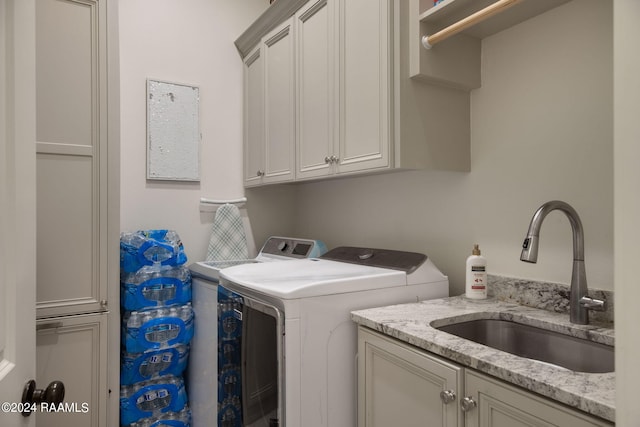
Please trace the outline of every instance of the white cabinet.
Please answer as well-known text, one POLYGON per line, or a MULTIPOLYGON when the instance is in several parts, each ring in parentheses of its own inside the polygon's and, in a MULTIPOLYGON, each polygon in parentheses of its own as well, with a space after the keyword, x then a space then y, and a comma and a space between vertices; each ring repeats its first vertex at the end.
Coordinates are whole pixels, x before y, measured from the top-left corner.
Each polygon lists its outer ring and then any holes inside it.
MULTIPOLYGON (((301 5, 299 0, 279 0, 235 42, 245 59, 245 149, 256 151, 245 155, 245 186, 288 180, 304 180, 322 177, 385 171, 395 169, 416 169, 425 168, 468 171, 470 166, 469 96, 466 92, 413 80, 409 77, 410 59, 408 45, 410 34, 409 22, 416 17, 406 2, 394 0, 313 0, 301 5), (282 41, 276 37, 282 57, 278 64, 280 93, 277 114, 269 112, 270 96, 265 88, 265 138, 272 138, 272 132, 277 132, 281 144, 273 146, 267 142, 259 148, 253 148, 260 140, 257 131, 261 125, 248 113, 259 109, 260 89, 247 74, 254 66, 256 76, 261 65, 256 64, 256 51, 243 50, 250 40, 254 40, 263 28, 269 28, 288 11, 295 8, 293 31, 285 34, 295 39, 295 67, 284 71, 284 66, 290 59, 282 41), (285 137, 289 135, 294 124, 295 176, 290 175, 286 166, 285 137), (281 162, 276 179, 265 179, 270 172, 251 162, 261 156, 281 162), (295 105, 295 122, 290 122, 283 116, 295 105), (295 82, 294 98, 289 97, 289 82, 295 82)), ((282 31, 282 27, 278 27, 260 40, 259 48, 263 50, 265 83, 269 85, 265 40, 282 31)), ((291 28, 287 20, 284 27, 291 28)))
POLYGON ((464 395, 471 403, 472 408, 467 412, 466 427, 517 427, 540 426, 583 427, 608 426, 613 425, 560 405, 529 392, 469 369, 465 369, 465 391, 464 395))
POLYGON ((390 92, 389 79, 391 63, 389 39, 390 23, 390 2, 383 0, 370 1, 364 0, 313 0, 296 13, 297 97, 297 179, 303 179, 386 168, 390 167, 390 92))
POLYGON ((448 361, 427 352, 360 326, 358 332, 358 427, 369 427, 397 425, 400 420, 403 426, 490 427, 547 426, 579 427, 594 426, 612 426, 613 424, 593 417, 491 377, 448 361))
MULTIPOLYGON (((37 320, 36 347, 36 381, 38 388, 46 388, 49 383, 55 380, 63 381, 66 390, 64 401, 72 410, 59 412, 37 413, 38 423, 50 427, 83 426, 106 427, 107 395, 107 366, 102 357, 107 351, 107 314, 92 314, 37 320)), ((113 395, 117 398, 118 393, 115 389, 113 395)))
POLYGON ((333 144, 337 142, 337 132, 334 126, 336 122, 335 92, 335 68, 333 26, 334 0, 312 0, 295 14, 296 36, 296 103, 297 112, 296 117, 297 163, 296 178, 303 179, 329 175, 334 172, 334 161, 336 150, 333 144))
POLYGON ((106 226, 108 178, 106 39, 107 35, 106 2, 95 0, 78 1, 41 0, 36 3, 36 94, 37 116, 36 124, 37 204, 37 297, 38 317, 72 314, 103 310, 107 300, 107 271, 105 267, 108 239, 106 226))
POLYGON ((338 0, 338 41, 339 143, 335 152, 338 173, 360 171, 390 167, 391 130, 392 125, 391 102, 392 86, 391 75, 393 63, 391 43, 392 15, 392 3, 387 0, 338 0))
POLYGON ((265 37, 262 45, 264 58, 265 152, 265 166, 263 179, 265 183, 293 180, 294 175, 295 149, 295 121, 294 98, 295 94, 294 65, 294 49, 293 18, 276 28, 265 37))
POLYGON ((358 329, 358 427, 384 427, 398 425, 405 427, 457 427, 462 425, 463 417, 455 399, 462 391, 462 368, 386 337, 363 328, 358 329), (441 399, 440 393, 445 393, 441 399))
POLYGON ((244 137, 243 153, 244 157, 244 180, 245 186, 257 185, 262 183, 262 177, 264 173, 264 105, 263 60, 261 56, 261 47, 260 45, 244 58, 244 137))
POLYGON ((260 44, 245 61, 245 185, 255 185, 292 180, 294 176, 295 152, 295 116, 294 105, 295 87, 294 73, 293 18, 273 30, 265 36, 260 44))
POLYGON ((118 360, 119 206, 119 128, 117 62, 117 3, 109 0, 37 0, 36 5, 36 88, 37 255, 36 264, 37 365, 37 388, 44 388, 51 380, 62 380, 66 388, 65 403, 88 403, 89 412, 57 414, 37 414, 39 422, 49 426, 76 425, 99 427, 117 423, 118 386, 119 374, 113 371, 107 376, 107 364, 118 360), (108 352, 107 339, 111 335, 113 350, 108 352), (107 392, 110 387, 114 392, 110 397, 107 392))

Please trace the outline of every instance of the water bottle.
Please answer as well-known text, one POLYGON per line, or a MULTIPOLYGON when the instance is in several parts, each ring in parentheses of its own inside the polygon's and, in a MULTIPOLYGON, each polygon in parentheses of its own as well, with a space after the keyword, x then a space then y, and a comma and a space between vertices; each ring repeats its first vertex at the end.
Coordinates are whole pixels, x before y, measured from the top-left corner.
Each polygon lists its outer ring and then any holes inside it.
POLYGON ((140 314, 136 311, 132 311, 134 312, 131 312, 126 323, 127 327, 132 328, 139 328, 142 324, 142 320, 140 314))
POLYGON ((191 303, 187 303, 187 304, 182 305, 180 311, 180 317, 185 323, 189 321, 193 316, 193 312, 192 308, 191 303))

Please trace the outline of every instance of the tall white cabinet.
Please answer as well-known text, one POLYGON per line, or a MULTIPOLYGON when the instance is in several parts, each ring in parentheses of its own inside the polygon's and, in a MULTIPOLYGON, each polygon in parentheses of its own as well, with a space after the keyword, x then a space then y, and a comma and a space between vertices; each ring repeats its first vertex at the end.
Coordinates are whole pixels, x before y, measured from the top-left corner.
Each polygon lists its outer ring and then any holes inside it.
POLYGON ((36 0, 36 118, 37 216, 37 368, 37 388, 43 388, 52 380, 61 380, 66 386, 66 402, 87 403, 89 411, 70 418, 57 414, 38 414, 39 421, 49 426, 106 426, 110 402, 118 398, 117 376, 107 377, 109 324, 118 317, 118 301, 110 297, 119 280, 119 185, 117 119, 117 80, 109 70, 116 47, 114 2, 106 0, 36 0))

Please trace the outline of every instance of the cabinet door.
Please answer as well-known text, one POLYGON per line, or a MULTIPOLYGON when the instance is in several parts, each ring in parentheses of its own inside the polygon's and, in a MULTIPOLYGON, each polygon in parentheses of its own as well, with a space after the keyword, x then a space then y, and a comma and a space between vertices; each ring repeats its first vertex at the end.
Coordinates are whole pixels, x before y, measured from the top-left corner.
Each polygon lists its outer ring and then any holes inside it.
POLYGON ((333 10, 334 0, 312 1, 296 13, 296 22, 297 118, 296 124, 297 138, 297 178, 301 179, 332 174, 331 156, 335 156, 334 149, 334 98, 333 20, 333 10))
POLYGON ((264 58, 265 136, 265 174, 263 178, 264 183, 292 180, 294 176, 295 152, 295 96, 293 32, 293 17, 268 34, 263 40, 262 46, 264 58))
MULTIPOLYGON (((51 381, 60 380, 65 384, 64 402, 67 406, 63 412, 42 412, 37 414, 38 424, 50 427, 85 426, 106 427, 107 383, 106 379, 107 371, 106 365, 107 343, 106 313, 90 315, 45 319, 37 321, 36 348, 36 380, 38 388, 46 388, 51 381)), ((117 389, 112 392, 118 393, 117 389)))
POLYGON ((434 427, 438 426, 461 427, 463 420, 460 412, 457 398, 448 403, 444 403, 440 396, 441 391, 449 391, 457 397, 462 388, 461 368, 452 364, 360 326, 358 333, 358 427, 385 427, 402 425, 404 427, 434 427))
POLYGON ((390 89, 391 84, 392 46, 390 42, 391 2, 387 0, 339 0, 338 20, 339 24, 338 49, 339 71, 339 116, 340 124, 338 173, 389 167, 391 134, 390 124, 392 99, 390 89))
POLYGON ((107 142, 106 2, 95 0, 38 0, 36 4, 36 94, 37 116, 36 124, 37 206, 37 316, 42 317, 103 310, 101 301, 107 301, 107 283, 105 263, 107 250, 107 142))
POLYGON ((252 52, 248 54, 244 61, 244 131, 243 135, 244 149, 244 181, 246 186, 257 185, 262 183, 262 176, 264 173, 264 105, 263 82, 263 66, 261 54, 261 46, 257 46, 252 52))
POLYGON ((467 427, 527 427, 534 426, 538 427, 547 426, 577 427, 596 426, 612 426, 613 424, 595 418, 535 395, 527 391, 504 383, 479 373, 466 369, 465 374, 465 396, 471 397, 478 406, 466 413, 467 427))

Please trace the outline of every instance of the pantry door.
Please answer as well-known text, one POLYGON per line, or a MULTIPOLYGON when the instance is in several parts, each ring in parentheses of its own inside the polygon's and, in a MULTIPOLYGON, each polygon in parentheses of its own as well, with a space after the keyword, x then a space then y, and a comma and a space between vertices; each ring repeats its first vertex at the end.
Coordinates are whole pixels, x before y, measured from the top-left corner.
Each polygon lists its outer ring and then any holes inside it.
POLYGON ((35 377, 35 290, 36 284, 35 269, 36 235, 35 196, 36 183, 35 165, 35 0, 0 0, 0 405, 0 425, 4 427, 35 427, 35 415, 25 418, 17 411, 25 383, 35 377))

